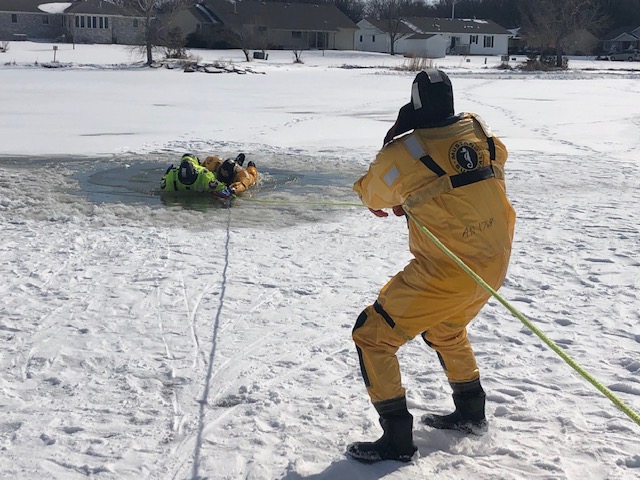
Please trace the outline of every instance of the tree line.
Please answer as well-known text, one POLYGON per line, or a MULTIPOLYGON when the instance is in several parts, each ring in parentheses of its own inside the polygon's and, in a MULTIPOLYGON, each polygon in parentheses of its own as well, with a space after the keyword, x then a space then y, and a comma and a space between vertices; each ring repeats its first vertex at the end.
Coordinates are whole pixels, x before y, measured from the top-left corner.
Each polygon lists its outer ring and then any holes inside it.
MULTIPOLYGON (((543 13, 548 3, 544 0, 382 0, 378 1, 364 0, 290 0, 294 2, 309 3, 333 3, 351 19, 356 23, 369 15, 375 15, 379 13, 379 2, 402 11, 403 15, 437 18, 468 18, 489 19, 506 28, 513 28, 522 27, 524 17, 528 16, 526 12, 539 10, 543 13)), ((553 2, 560 9, 567 7, 576 11, 584 9, 596 10, 608 20, 603 27, 612 30, 617 28, 631 26, 636 27, 640 25, 640 0, 554 0, 553 2)))
MULTIPOLYGON (((370 15, 379 15, 381 4, 400 11, 404 16, 416 16, 438 18, 468 18, 489 19, 506 28, 515 28, 523 25, 523 9, 528 10, 545 9, 546 0, 374 0, 288 0, 288 3, 334 4, 355 23, 370 15)), ((640 23, 640 0, 554 0, 561 9, 565 5, 573 6, 579 11, 585 7, 598 10, 608 21, 604 27, 612 30, 616 28, 630 26, 637 27, 640 23)), ((195 3, 195 0, 111 0, 113 3, 144 12, 160 9, 168 10, 180 5, 195 3)), ((265 1, 286 1, 284 0, 261 0, 265 1)))

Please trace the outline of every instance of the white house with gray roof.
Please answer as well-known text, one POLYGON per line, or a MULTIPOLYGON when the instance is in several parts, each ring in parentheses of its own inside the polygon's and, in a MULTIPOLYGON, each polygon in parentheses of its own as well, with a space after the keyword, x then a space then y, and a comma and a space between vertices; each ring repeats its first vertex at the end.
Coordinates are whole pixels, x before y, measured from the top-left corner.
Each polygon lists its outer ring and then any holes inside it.
MULTIPOLYGON (((418 17, 407 17, 402 19, 402 23, 398 29, 394 48, 394 52, 400 54, 410 54, 430 58, 440 58, 446 55, 508 55, 508 40, 511 35, 509 31, 490 20, 472 19, 449 19, 418 17)), ((355 48, 359 50, 391 53, 391 37, 389 33, 388 22, 368 17, 357 23, 359 29, 355 35, 355 48)))

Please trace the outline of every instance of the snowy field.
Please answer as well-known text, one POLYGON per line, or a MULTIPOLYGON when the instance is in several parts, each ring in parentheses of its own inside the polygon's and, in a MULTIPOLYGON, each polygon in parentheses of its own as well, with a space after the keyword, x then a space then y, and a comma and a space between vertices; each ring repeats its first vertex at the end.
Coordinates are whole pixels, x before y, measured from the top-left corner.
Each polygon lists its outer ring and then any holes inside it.
MULTIPOLYGON (((470 437, 414 426, 418 453, 411 463, 359 464, 343 455, 348 442, 375 439, 382 433, 361 379, 350 331, 360 311, 374 301, 380 287, 409 261, 405 221, 396 217, 377 218, 360 206, 351 186, 366 170, 401 105, 408 101, 414 73, 396 69, 406 58, 358 52, 303 51, 303 64, 294 64, 292 52, 269 52, 269 60, 246 63, 240 51, 194 51, 202 63, 218 62, 254 73, 184 73, 180 69, 146 68, 127 47, 59 44, 53 69, 53 44, 14 41, 0 59, 0 342, 0 479, 199 479, 220 480, 523 479, 628 480, 640 478, 640 426, 557 356, 494 299, 469 327, 487 396, 488 434, 470 437), (163 198, 158 192, 161 173, 184 153, 234 155, 241 151, 257 163, 262 181, 250 194, 226 208, 213 199, 163 198)), ((640 63, 571 59, 568 72, 545 74, 498 70, 499 57, 450 57, 433 61, 452 77, 457 111, 478 112, 510 149, 506 169, 508 193, 518 215, 510 271, 501 294, 632 410, 640 412, 640 63)), ((413 416, 453 409, 450 391, 435 354, 416 338, 398 353, 413 416)))

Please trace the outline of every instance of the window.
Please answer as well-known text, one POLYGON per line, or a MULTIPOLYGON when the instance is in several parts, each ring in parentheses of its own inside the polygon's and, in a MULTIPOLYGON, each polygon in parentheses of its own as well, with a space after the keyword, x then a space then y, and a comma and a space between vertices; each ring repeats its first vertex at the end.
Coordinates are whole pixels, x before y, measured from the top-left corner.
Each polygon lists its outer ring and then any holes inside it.
POLYGON ((104 17, 99 17, 99 28, 102 29, 104 28, 104 17))
POLYGON ((134 28, 138 28, 139 23, 138 20, 139 19, 133 19, 133 26, 134 28))
POLYGON ((491 48, 493 48, 494 44, 494 37, 492 36, 485 36, 484 39, 484 47, 491 48))
POLYGON ((293 31, 291 32, 292 38, 298 39, 301 39, 302 37, 302 32, 300 31, 293 31))
POLYGON ((11 21, 12 23, 16 23, 18 22, 17 15, 18 14, 11 14, 11 21))
POLYGON ((75 17, 75 27, 78 28, 80 27, 80 18, 76 16, 75 17))
POLYGON ((364 36, 360 35, 359 40, 360 43, 362 43, 363 39, 363 37, 364 36))
POLYGON ((372 38, 372 42, 375 42, 375 35, 373 35, 372 38))
POLYGON ((109 27, 108 17, 104 17, 104 28, 106 29, 110 28, 109 27))
POLYGON ((470 35, 470 44, 478 44, 478 35, 470 35))
POLYGON ((97 28, 97 17, 93 16, 92 18, 91 16, 92 24, 92 28, 97 28))
POLYGON ((45 15, 43 16, 42 17, 42 22, 44 25, 48 25, 49 23, 49 17, 45 15))
POLYGON ((82 16, 80 18, 80 27, 83 28, 85 27, 85 18, 86 17, 82 16))

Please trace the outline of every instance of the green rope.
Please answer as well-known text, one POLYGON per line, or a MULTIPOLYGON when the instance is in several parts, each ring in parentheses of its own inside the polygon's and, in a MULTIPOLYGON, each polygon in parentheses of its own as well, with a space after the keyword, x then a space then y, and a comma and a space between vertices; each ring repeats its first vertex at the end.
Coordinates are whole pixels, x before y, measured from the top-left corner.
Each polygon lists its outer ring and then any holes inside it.
POLYGON ((273 200, 264 200, 237 196, 233 199, 238 199, 244 202, 270 204, 293 205, 307 205, 324 206, 357 207, 364 207, 364 205, 360 203, 338 202, 330 202, 308 201, 295 201, 273 200))
MULTIPOLYGON (((640 415, 630 408, 611 391, 585 370, 563 350, 534 325, 520 312, 498 293, 449 249, 412 214, 406 210, 407 216, 450 258, 495 298, 558 355, 571 367, 603 394, 623 412, 633 420, 636 424, 640 425, 640 415)), ((319 202, 303 201, 260 200, 243 197, 235 197, 248 202, 270 204, 292 204, 326 206, 343 207, 365 207, 362 203, 319 202)))
POLYGON ((406 213, 427 236, 450 258, 504 306, 525 325, 532 331, 547 345, 575 370, 615 404, 618 408, 631 418, 636 424, 640 425, 640 415, 633 410, 623 402, 609 389, 602 384, 584 369, 541 331, 536 327, 521 313, 499 294, 457 256, 452 252, 412 214, 407 211, 406 213))

